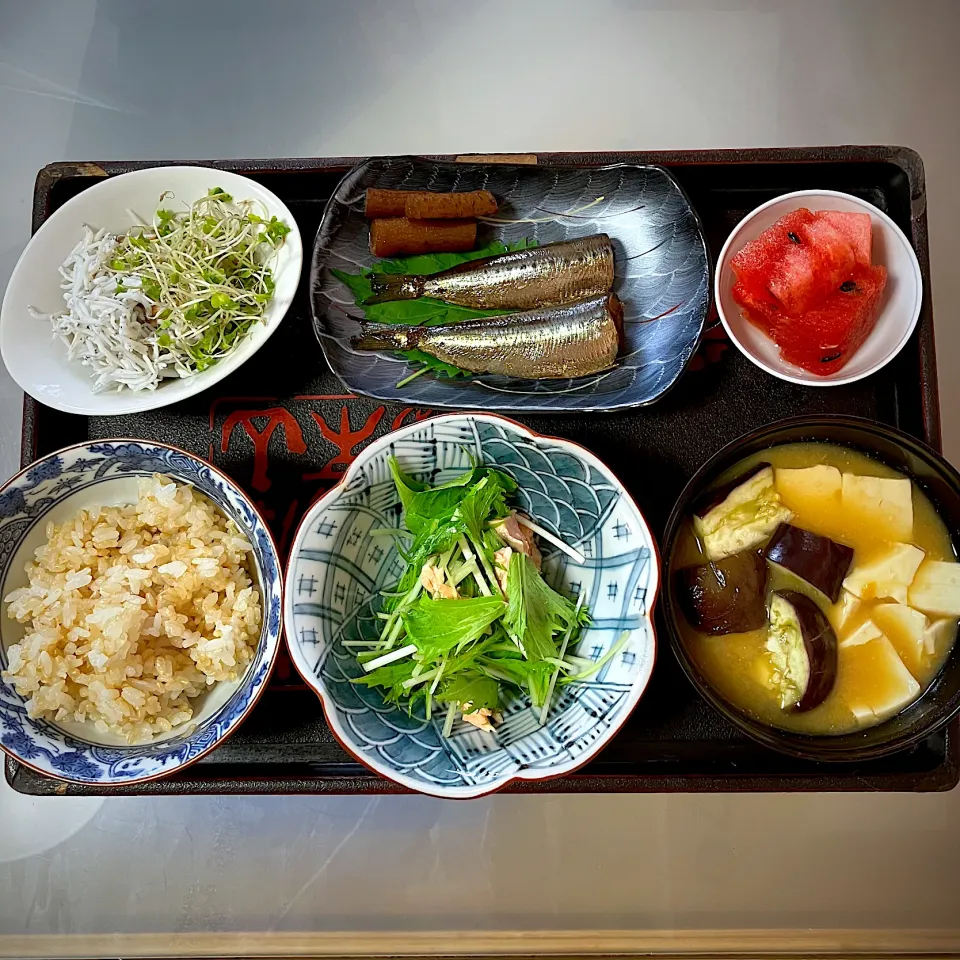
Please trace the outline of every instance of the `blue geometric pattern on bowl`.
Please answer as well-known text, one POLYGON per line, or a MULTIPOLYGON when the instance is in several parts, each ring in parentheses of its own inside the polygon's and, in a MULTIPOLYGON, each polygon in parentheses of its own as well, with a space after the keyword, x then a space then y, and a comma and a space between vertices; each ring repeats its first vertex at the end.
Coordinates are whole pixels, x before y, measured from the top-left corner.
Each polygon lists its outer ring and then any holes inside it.
MULTIPOLYGON (((0 493, 0 584, 5 595, 11 563, 22 540, 54 508, 75 496, 81 502, 84 492, 113 478, 161 473, 181 483, 190 483, 219 507, 250 538, 263 596, 264 622, 256 655, 230 699, 217 712, 185 733, 152 743, 133 746, 110 746, 91 743, 63 731, 50 722, 28 718, 25 700, 0 679, 0 746, 20 762, 57 778, 106 786, 127 784, 166 775, 198 758, 225 737, 241 721, 266 684, 279 644, 282 607, 282 575, 272 537, 245 494, 216 469, 182 450, 143 441, 109 440, 84 443, 49 455, 11 479, 0 493)), ((8 626, 5 604, 0 615, 0 636, 8 626)), ((0 643, 0 671, 6 667, 5 645, 0 643)))
POLYGON ((287 570, 284 621, 288 646, 297 669, 322 698, 328 724, 344 746, 371 769, 414 790, 446 797, 475 797, 500 788, 514 779, 539 779, 573 771, 597 753, 626 719, 646 687, 656 656, 651 612, 660 579, 655 543, 639 510, 611 472, 587 450, 562 439, 537 436, 519 425, 490 414, 443 415, 399 430, 366 447, 341 483, 315 504, 297 532, 287 570), (516 506, 587 557, 584 566, 542 541, 544 575, 553 587, 575 598, 583 591, 593 619, 579 646, 579 654, 597 660, 626 633, 625 646, 589 681, 565 685, 542 728, 526 697, 516 696, 503 709, 504 721, 493 736, 460 721, 448 740, 440 735, 442 723, 383 702, 380 692, 350 683, 362 672, 346 641, 376 637, 380 592, 395 583, 404 568, 393 537, 372 536, 372 531, 401 526, 401 508, 387 462, 392 454, 410 474, 432 482, 444 482, 469 467, 471 455, 510 474, 519 483, 516 506))
POLYGON ((337 187, 324 212, 314 247, 310 287, 315 331, 331 368, 350 390, 380 399, 430 407, 530 413, 622 409, 651 404, 676 382, 699 343, 710 298, 711 266, 700 222, 679 184, 661 167, 620 164, 593 168, 559 166, 459 163, 403 157, 369 159, 354 167, 337 187), (491 190, 501 204, 496 218, 520 222, 480 222, 477 246, 497 240, 507 243, 531 238, 542 244, 605 232, 612 238, 617 263, 614 290, 625 304, 624 348, 614 370, 574 380, 524 380, 488 375, 448 380, 428 373, 399 388, 395 384, 415 369, 400 356, 353 351, 350 342, 363 315, 348 289, 332 274, 331 267, 353 274, 375 262, 368 245, 369 225, 362 212, 367 187, 448 191, 491 190))

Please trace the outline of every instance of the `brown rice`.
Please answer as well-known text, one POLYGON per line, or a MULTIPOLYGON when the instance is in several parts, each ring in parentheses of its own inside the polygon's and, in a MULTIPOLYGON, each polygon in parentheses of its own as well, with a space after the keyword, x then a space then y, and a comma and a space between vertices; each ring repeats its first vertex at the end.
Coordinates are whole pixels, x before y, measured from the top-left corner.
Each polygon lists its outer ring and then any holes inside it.
POLYGON ((29 584, 7 595, 8 616, 27 625, 25 638, 7 649, 8 667, 2 675, 28 702, 29 715, 57 721, 91 721, 98 731, 115 733, 136 744, 187 723, 194 716, 190 700, 216 682, 238 679, 254 655, 261 629, 260 595, 247 570, 252 547, 233 522, 201 494, 164 476, 141 478, 137 504, 84 510, 59 526, 47 523, 46 541, 26 568, 29 584))

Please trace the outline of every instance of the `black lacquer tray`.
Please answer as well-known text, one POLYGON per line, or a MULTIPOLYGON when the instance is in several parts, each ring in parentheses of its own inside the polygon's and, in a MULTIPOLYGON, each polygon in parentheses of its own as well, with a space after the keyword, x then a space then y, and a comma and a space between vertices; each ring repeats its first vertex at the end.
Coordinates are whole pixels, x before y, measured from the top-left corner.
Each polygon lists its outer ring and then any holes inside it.
MULTIPOLYGON (((595 166, 621 162, 665 165, 686 191, 703 222, 714 258, 732 227, 751 209, 778 194, 801 189, 835 189, 859 195, 886 211, 911 238, 921 263, 926 293, 918 327, 907 348, 884 370, 862 382, 830 389, 803 388, 764 375, 728 344, 718 326, 711 327, 679 383, 654 406, 623 413, 517 417, 537 431, 568 437, 592 449, 623 479, 659 536, 675 498, 696 468, 728 441, 757 426, 796 414, 844 412, 896 425, 939 449, 940 441, 923 169, 919 156, 904 148, 878 146, 696 152, 537 155, 538 162, 595 166)), ((351 396, 328 369, 311 330, 306 268, 296 302, 279 331, 249 364, 211 391, 176 406, 136 416, 86 418, 58 413, 27 397, 24 408, 23 463, 86 437, 137 436, 181 445, 221 466, 262 504, 284 551, 308 503, 337 480, 364 443, 428 411, 351 396)), ((959 721, 913 748, 882 760, 852 765, 801 762, 773 753, 739 734, 696 694, 675 664, 662 630, 660 654, 650 687, 629 722, 598 758, 572 776, 513 787, 521 792, 728 791, 926 791, 951 789, 960 779, 959 721)), ((5 773, 13 788, 28 794, 387 793, 400 789, 372 775, 343 752, 326 728, 317 698, 302 685, 284 655, 266 694, 237 733, 217 750, 175 777, 127 788, 82 787, 38 775, 8 759, 5 773)), ((355 158, 215 161, 208 164, 248 175, 276 193, 292 210, 309 249, 327 199, 355 158)), ((55 163, 39 172, 34 201, 34 229, 60 204, 100 179, 155 163, 55 163)))

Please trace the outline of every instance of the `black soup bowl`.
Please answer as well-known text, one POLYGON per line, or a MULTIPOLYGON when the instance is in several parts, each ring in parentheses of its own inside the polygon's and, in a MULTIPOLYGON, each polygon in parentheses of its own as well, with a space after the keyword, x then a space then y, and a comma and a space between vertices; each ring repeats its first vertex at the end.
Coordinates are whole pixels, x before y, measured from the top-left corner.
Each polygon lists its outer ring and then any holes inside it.
POLYGON ((960 473, 931 448, 902 431, 861 418, 833 415, 796 417, 761 427, 729 443, 700 468, 684 489, 667 522, 663 543, 665 572, 662 599, 664 616, 680 666, 701 695, 730 722, 755 740, 775 750, 806 760, 850 762, 882 757, 920 742, 948 722, 960 709, 960 638, 932 683, 918 700, 896 715, 875 726, 848 734, 815 736, 790 732, 762 723, 719 694, 702 675, 686 650, 679 624, 683 614, 676 597, 674 556, 682 523, 691 511, 691 505, 722 473, 750 455, 784 444, 808 441, 827 442, 851 448, 871 456, 911 478, 930 499, 950 533, 955 549, 960 545, 960 473))

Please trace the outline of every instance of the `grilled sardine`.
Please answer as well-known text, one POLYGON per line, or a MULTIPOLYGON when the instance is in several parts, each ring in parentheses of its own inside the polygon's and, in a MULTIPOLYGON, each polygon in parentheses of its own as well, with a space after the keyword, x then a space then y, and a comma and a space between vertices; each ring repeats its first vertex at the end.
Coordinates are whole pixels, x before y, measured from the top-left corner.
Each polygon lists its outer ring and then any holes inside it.
POLYGON ((382 324, 363 324, 361 335, 351 341, 356 349, 367 351, 404 351, 417 349, 471 373, 487 373, 527 379, 563 379, 589 375, 611 368, 614 364, 621 342, 622 304, 613 293, 570 304, 434 327, 382 324))
POLYGON ((435 274, 425 275, 403 275, 373 274, 369 277, 374 295, 365 302, 369 304, 427 297, 478 309, 531 309, 544 306, 573 302, 608 292, 614 283, 614 255, 611 241, 605 233, 574 240, 554 243, 467 262, 435 274))

